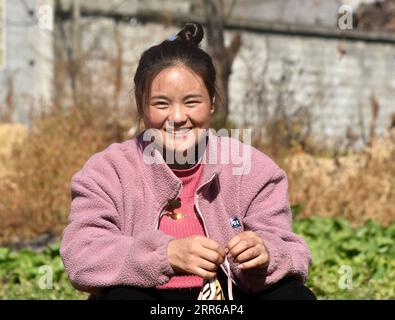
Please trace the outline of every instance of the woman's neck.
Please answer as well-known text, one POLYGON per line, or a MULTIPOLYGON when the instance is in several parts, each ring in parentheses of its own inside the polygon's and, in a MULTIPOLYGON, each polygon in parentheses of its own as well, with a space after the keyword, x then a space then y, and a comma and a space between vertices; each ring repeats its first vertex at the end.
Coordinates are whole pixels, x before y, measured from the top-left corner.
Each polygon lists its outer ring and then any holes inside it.
MULTIPOLYGON (((165 156, 164 158, 168 166, 172 169, 180 170, 181 169, 187 169, 191 168, 196 165, 201 157, 201 155, 199 155, 198 145, 195 146, 194 155, 194 157, 191 162, 189 157, 181 157, 187 160, 185 163, 179 163, 178 164, 176 155, 175 154, 172 160, 175 160, 170 163, 167 163, 166 158, 165 156)), ((204 153, 202 152, 201 152, 202 154, 204 153)))
MULTIPOLYGON (((168 166, 172 169, 177 169, 175 170, 183 169, 187 169, 191 168, 200 162, 201 158, 202 158, 204 153, 207 146, 208 139, 205 139, 205 141, 202 141, 194 146, 193 159, 190 159, 190 157, 185 155, 181 158, 187 160, 183 163, 178 163, 177 160, 178 157, 174 154, 171 163, 166 162, 166 155, 164 155, 164 159, 168 166), (202 146, 198 147, 200 146, 198 145, 204 145, 202 146)), ((188 156, 188 151, 185 151, 187 154, 188 156)))

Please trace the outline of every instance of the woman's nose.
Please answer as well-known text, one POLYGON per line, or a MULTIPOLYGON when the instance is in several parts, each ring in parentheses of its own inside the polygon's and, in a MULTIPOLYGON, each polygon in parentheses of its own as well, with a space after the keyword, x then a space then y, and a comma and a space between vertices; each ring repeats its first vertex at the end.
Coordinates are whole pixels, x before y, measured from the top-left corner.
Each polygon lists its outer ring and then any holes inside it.
POLYGON ((180 123, 186 122, 187 120, 187 116, 186 111, 182 106, 178 105, 177 105, 172 108, 171 109, 169 116, 169 121, 174 121, 175 124, 180 123))

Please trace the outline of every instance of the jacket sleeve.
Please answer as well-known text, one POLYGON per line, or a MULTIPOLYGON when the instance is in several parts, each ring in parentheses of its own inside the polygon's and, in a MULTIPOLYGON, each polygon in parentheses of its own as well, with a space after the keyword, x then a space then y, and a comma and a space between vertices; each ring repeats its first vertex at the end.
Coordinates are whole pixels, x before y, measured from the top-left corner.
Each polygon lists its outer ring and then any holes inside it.
POLYGON ((258 188, 252 200, 249 204, 243 221, 245 230, 250 230, 256 232, 262 239, 269 254, 269 264, 267 268, 260 270, 256 269, 242 270, 239 275, 239 280, 247 291, 259 291, 275 283, 286 276, 294 276, 303 282, 307 279, 308 268, 311 261, 311 255, 307 245, 302 238, 292 232, 292 215, 288 199, 288 182, 285 172, 277 167, 271 177, 258 188))
POLYGON ((116 205, 110 195, 112 186, 108 186, 89 176, 84 174, 80 171, 73 177, 71 190, 72 200, 69 222, 63 233, 60 252, 66 270, 71 282, 76 289, 96 294, 100 288, 119 285, 126 285, 142 287, 150 287, 166 283, 174 273, 168 261, 167 254, 168 241, 174 239, 158 230, 147 231, 135 237, 122 234, 120 228, 120 220, 116 205))

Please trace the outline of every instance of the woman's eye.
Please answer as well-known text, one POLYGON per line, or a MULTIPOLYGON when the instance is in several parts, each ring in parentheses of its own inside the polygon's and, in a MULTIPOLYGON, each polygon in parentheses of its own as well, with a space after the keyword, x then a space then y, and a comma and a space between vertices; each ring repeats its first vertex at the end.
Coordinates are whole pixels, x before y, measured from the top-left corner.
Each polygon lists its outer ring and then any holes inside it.
POLYGON ((168 103, 166 102, 157 102, 153 104, 155 106, 159 108, 164 108, 168 106, 168 103))
POLYGON ((199 101, 189 101, 185 103, 189 106, 192 106, 199 103, 199 101))

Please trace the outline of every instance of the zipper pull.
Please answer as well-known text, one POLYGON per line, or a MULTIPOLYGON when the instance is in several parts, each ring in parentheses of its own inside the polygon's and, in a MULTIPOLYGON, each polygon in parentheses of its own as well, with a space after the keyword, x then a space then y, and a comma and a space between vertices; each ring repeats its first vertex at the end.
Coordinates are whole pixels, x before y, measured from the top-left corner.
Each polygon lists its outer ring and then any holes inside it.
POLYGON ((173 210, 181 207, 181 203, 180 198, 175 198, 177 199, 170 199, 167 201, 167 205, 169 208, 169 210, 173 210))

